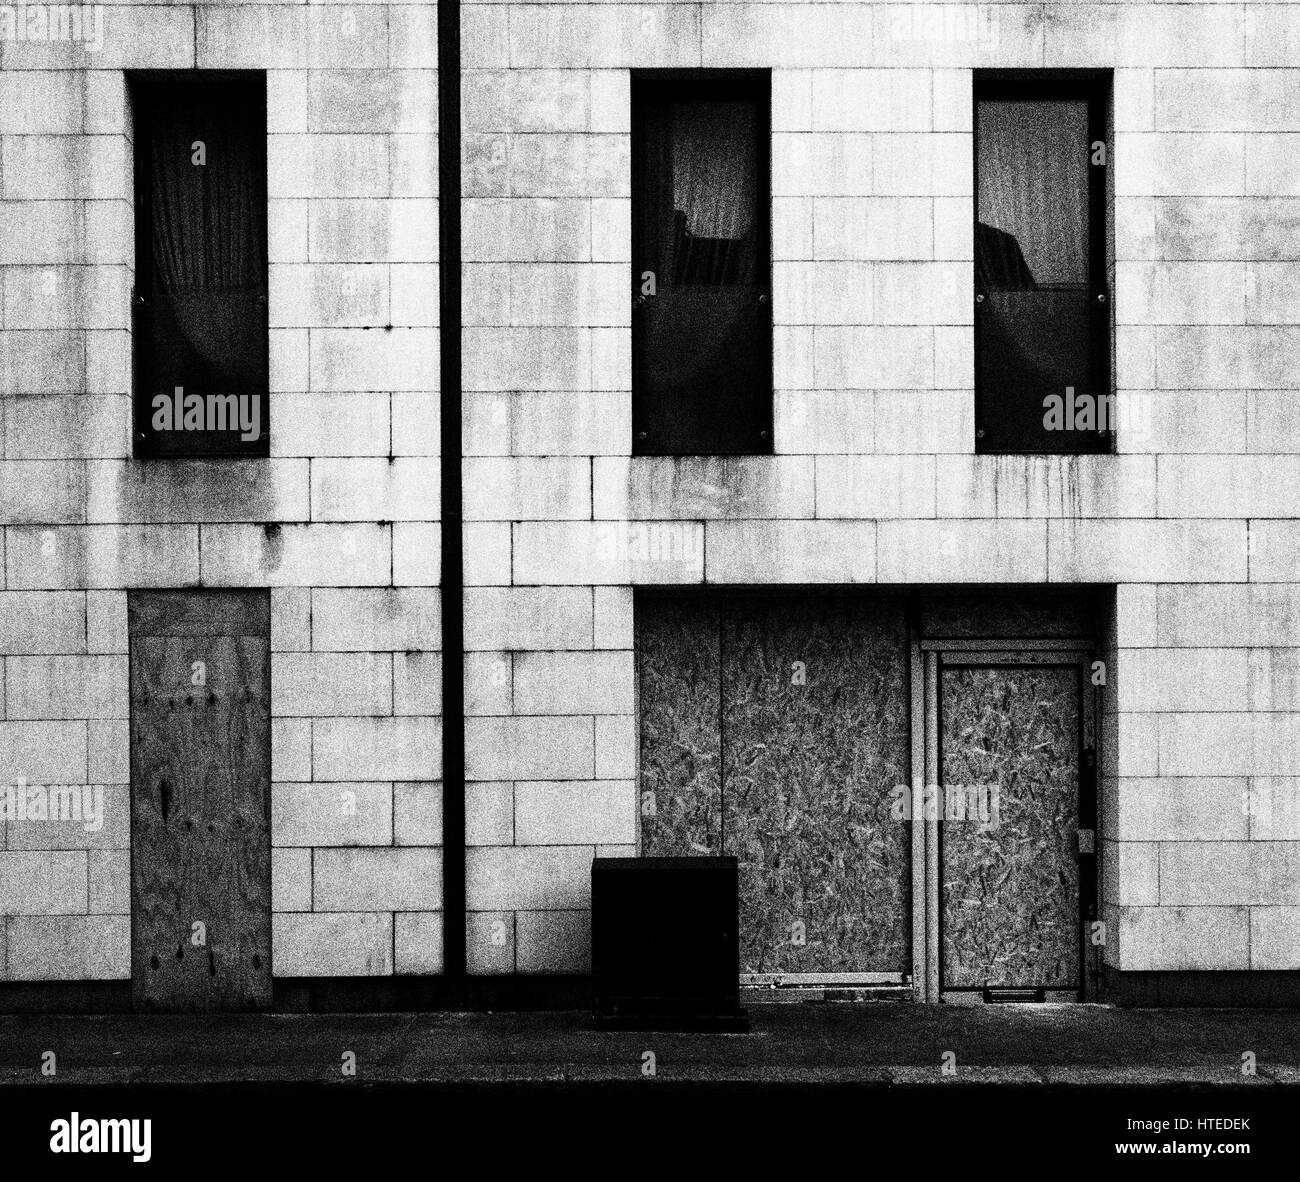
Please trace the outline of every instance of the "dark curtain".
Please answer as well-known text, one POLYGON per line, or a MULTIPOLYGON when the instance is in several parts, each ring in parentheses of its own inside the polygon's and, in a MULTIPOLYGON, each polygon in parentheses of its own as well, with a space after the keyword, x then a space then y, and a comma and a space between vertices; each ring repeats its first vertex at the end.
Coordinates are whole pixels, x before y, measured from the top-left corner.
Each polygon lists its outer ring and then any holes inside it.
POLYGON ((267 222, 265 89, 261 77, 251 81, 224 78, 171 80, 141 87, 135 96, 145 176, 149 217, 146 301, 148 320, 150 393, 170 393, 178 385, 187 393, 253 395, 262 399, 261 422, 266 424, 267 354, 267 222), (203 144, 204 163, 195 163, 196 142, 203 144))
POLYGON ((1096 443, 1044 432, 1045 399, 1074 389, 1075 397, 1093 391, 1097 379, 1090 284, 1089 167, 1088 108, 1084 101, 1016 101, 981 101, 978 105, 978 190, 975 259, 980 355, 981 426, 987 443, 1010 450, 1070 451, 1096 443))
POLYGON ((746 452, 761 448, 755 406, 762 397, 770 398, 770 334, 768 306, 760 300, 766 281, 765 193, 760 201, 760 113, 756 101, 666 99, 641 106, 637 129, 641 185, 635 196, 636 280, 647 270, 655 274, 654 294, 638 293, 636 324, 636 419, 644 450, 678 454, 746 452))

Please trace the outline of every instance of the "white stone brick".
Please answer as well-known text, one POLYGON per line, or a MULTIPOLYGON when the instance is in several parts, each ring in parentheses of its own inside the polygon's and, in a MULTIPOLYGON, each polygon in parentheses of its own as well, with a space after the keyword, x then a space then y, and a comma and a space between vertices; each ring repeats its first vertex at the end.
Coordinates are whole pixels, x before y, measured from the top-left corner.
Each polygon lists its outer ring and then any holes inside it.
POLYGON ((274 425, 270 441, 272 456, 386 456, 390 449, 390 401, 399 396, 376 392, 362 393, 317 392, 313 393, 276 392, 271 395, 271 415, 274 425))
POLYGON ((528 649, 551 650, 591 648, 593 639, 591 591, 584 588, 536 587, 470 587, 464 593, 465 645, 468 651, 528 649))
POLYGON ((876 577, 876 525, 868 522, 744 522, 710 521, 705 525, 706 582, 719 584, 746 583, 873 582, 876 577))
POLYGON ((508 846, 514 844, 514 811, 513 782, 473 782, 466 785, 465 809, 466 819, 466 845, 471 846, 508 846))
POLYGON ((37 528, 11 528, 6 531, 5 557, 8 569, 8 584, 11 589, 146 586, 175 586, 195 583, 198 579, 197 530, 192 527, 155 525, 131 526, 96 525, 37 528))
POLYGON ((463 201, 463 258, 464 262, 487 261, 582 261, 591 257, 591 202, 575 199, 490 199, 474 198, 463 201))
POLYGON ((1293 970, 1300 967, 1300 907, 1259 907, 1250 909, 1250 969, 1255 970, 1293 970))
POLYGON ((390 577, 391 528, 380 524, 315 524, 307 525, 202 525, 202 581, 209 586, 294 585, 347 586, 388 584, 390 577))
POLYGON ((315 850, 313 857, 313 904, 316 911, 398 910, 407 911, 439 910, 442 897, 442 855, 440 850, 410 847, 370 849, 326 848, 315 850))
POLYGON ((79 74, 60 69, 46 72, 31 70, 7 70, 0 74, 0 108, 6 112, 5 132, 13 135, 74 134, 82 129, 83 115, 83 91, 79 74))
POLYGON ((692 583, 704 581, 704 529, 701 522, 606 522, 525 522, 514 524, 513 581, 519 584, 567 585, 645 583, 692 583))
POLYGON ((1118 957, 1110 963, 1125 971, 1245 969, 1249 966, 1249 913, 1246 908, 1225 906, 1191 907, 1132 907, 1108 909, 1108 930, 1116 948, 1109 954, 1118 957))
POLYGON ((174 522, 180 520, 211 522, 301 520, 308 515, 308 471, 306 461, 222 460, 151 460, 148 466, 121 460, 98 460, 87 463, 86 517, 93 523, 174 522))
POLYGON ((878 528, 879 582, 1041 582, 1046 580, 1046 531, 1041 521, 989 521, 949 519, 937 521, 882 521, 878 528))
POLYGON ((465 708, 466 716, 499 716, 513 714, 512 693, 512 654, 505 652, 475 652, 466 654, 464 678, 465 708))
POLYGON ((550 910, 546 911, 521 911, 517 913, 517 969, 519 973, 590 973, 591 963, 590 912, 586 910, 550 910))
POLYGON ((861 518, 932 517, 935 513, 935 460, 933 456, 821 456, 816 460, 817 516, 823 518, 861 518))
POLYGON ((1291 583, 1300 580, 1300 521, 1256 521, 1250 523, 1249 573, 1251 581, 1291 583))
POLYGON ((468 718, 465 723, 466 775, 471 780, 592 778, 594 764, 594 738, 591 718, 564 718, 468 718))
POLYGON ((422 911, 395 914, 394 938, 395 972, 400 974, 438 975, 443 972, 443 917, 440 913, 422 911))
POLYGON ((598 649, 632 649, 634 640, 633 593, 630 587, 599 587, 593 589, 594 647, 598 649))
POLYGON ((521 652, 514 655, 513 676, 515 710, 522 715, 629 714, 634 712, 634 665, 632 652, 553 653, 521 652))
POLYGON ((592 846, 517 847, 513 848, 480 847, 467 850, 466 859, 468 905, 471 910, 516 910, 554 908, 577 908, 589 906, 592 846))
POLYGON ((467 969, 473 975, 495 975, 510 974, 515 971, 515 913, 511 911, 472 911, 466 917, 467 969))
POLYGON ((271 852, 272 908, 274 912, 309 912, 311 905, 311 850, 306 848, 273 848, 271 852))
POLYGON ((1182 521, 1098 520, 1067 520, 1048 522, 1048 571, 1052 581, 1080 582, 1137 581, 1241 581, 1246 577, 1246 539, 1242 523, 1182 521))
POLYGON ((462 526, 462 544, 464 556, 464 582, 467 587, 506 585, 512 581, 512 526, 504 522, 482 523, 470 522, 462 526))
POLYGON ((54 819, 42 820, 30 817, 8 822, 7 844, 10 850, 46 851, 55 850, 130 850, 130 788, 124 784, 104 784, 97 778, 85 785, 55 785, 60 794, 54 819), (80 808, 80 823, 74 813, 72 821, 59 818, 58 809, 80 808))
MULTIPOLYGON (((565 5, 520 7, 509 12, 509 61, 512 66, 562 68, 605 67, 700 67, 700 13, 692 7, 669 4, 623 4, 582 9, 565 5)), ((506 59, 498 51, 492 64, 504 64, 506 59)))
POLYGON ((93 719, 127 718, 130 703, 126 656, 10 656, 5 663, 6 718, 11 721, 30 719, 93 719))
POLYGON ((130 917, 126 915, 61 915, 57 916, 15 916, 8 921, 8 980, 23 981, 130 979, 130 917))
POLYGON ((543 520, 590 519, 592 511, 592 485, 591 462, 586 458, 468 458, 462 461, 464 497, 463 512, 466 520, 543 520))
POLYGON ((87 778, 91 784, 124 784, 130 779, 129 764, 129 726, 125 720, 92 720, 87 723, 88 739, 87 778))
POLYGON ((274 719, 271 728, 271 758, 273 782, 289 782, 310 780, 312 772, 312 745, 311 736, 312 722, 308 719, 274 719))
POLYGON ((868 453, 876 450, 874 432, 876 409, 876 393, 871 391, 845 391, 793 390, 777 392, 774 400, 775 448, 778 454, 868 453))
POLYGON ((392 657, 386 653, 338 653, 301 652, 272 654, 272 712, 277 717, 302 717, 344 715, 391 715, 393 704, 393 680, 392 657))
POLYGON ((874 401, 875 452, 915 453, 923 449, 938 453, 968 453, 974 438, 974 400, 970 390, 936 390, 932 391, 878 391, 874 401))
POLYGON ((435 587, 441 583, 441 530, 439 524, 422 522, 396 522, 393 526, 393 582, 396 586, 435 587))
POLYGON ((594 460, 595 515, 598 519, 685 520, 720 518, 796 518, 813 516, 813 462, 805 457, 613 457, 594 460))
POLYGON ((77 654, 86 651, 87 622, 84 596, 79 592, 9 591, 0 593, 0 654, 77 654))
POLYGON ((437 262, 438 256, 437 201, 429 198, 401 198, 393 197, 380 204, 371 199, 313 199, 308 206, 309 260, 321 263, 370 262, 414 263, 437 262))
POLYGON ((1290 645, 1300 630, 1300 591, 1289 585, 1210 585, 1162 586, 1157 588, 1158 643, 1162 646, 1191 647, 1290 645))
POLYGON ((53 721, 0 722, 0 783, 11 784, 22 778, 30 784, 78 784, 87 782, 87 731, 85 722, 53 721))
POLYGON ((317 588, 312 591, 312 643, 316 651, 435 650, 440 647, 441 629, 440 594, 435 588, 414 588, 338 589, 317 588))
POLYGON ((603 197, 626 196, 630 195, 630 136, 624 135, 566 134, 557 132, 544 135, 515 135, 510 137, 507 175, 510 195, 518 197, 603 197))
POLYGON ((515 788, 516 840, 519 845, 627 844, 635 842, 637 834, 636 809, 636 784, 631 781, 576 781, 554 782, 519 782, 515 788))
POLYGON ((1248 838, 1247 780, 1240 778, 1189 777, 1183 778, 1161 777, 1157 778, 1124 778, 1108 786, 1102 814, 1110 828, 1110 835, 1125 843, 1240 841, 1248 838))
POLYGON ((312 463, 311 482, 312 519, 322 521, 355 521, 438 520, 440 494, 438 464, 433 458, 385 458, 318 459, 312 463))
POLYGON ((131 875, 130 870, 130 851, 126 849, 116 850, 93 850, 87 854, 89 881, 88 910, 90 914, 127 914, 130 910, 131 875))
POLYGON ((275 977, 387 976, 393 973, 393 917, 391 913, 294 914, 272 915, 272 960, 275 977))
MULTIPOLYGON (((813 236, 813 258, 820 260, 928 260, 934 257, 934 229, 933 202, 920 197, 874 196, 870 197, 819 197, 812 201, 813 236)), ((966 225, 966 235, 970 237, 970 221, 966 225)))
POLYGON ((592 375, 592 332, 586 329, 566 328, 468 328, 464 330, 465 382, 467 389, 489 391, 525 388, 555 390, 581 388, 589 383, 592 375))
POLYGON ((636 763, 639 737, 637 717, 630 715, 598 715, 595 719, 595 776, 601 779, 625 779, 636 775, 636 763))
POLYGON ((83 266, 7 267, 3 273, 4 325, 10 329, 66 329, 85 328, 122 330, 128 327, 131 272, 126 266, 83 266))
POLYGON ((925 131, 930 129, 932 118, 930 72, 922 69, 823 69, 812 72, 812 112, 814 129, 829 131, 925 131))
POLYGON ((1081 456, 1019 456, 945 456, 938 461, 938 516, 947 517, 1139 518, 1155 516, 1156 499, 1156 462, 1149 457, 1081 456))
POLYGON ((397 715, 426 716, 442 714, 442 663, 440 654, 423 652, 400 652, 393 654, 393 712, 397 715))
MULTIPOLYGON (((900 389, 933 388, 937 382, 935 330, 924 327, 868 326, 862 327, 837 327, 818 327, 813 332, 814 364, 817 387, 836 389, 900 389)), ((950 388, 953 383, 945 383, 943 388, 950 388)))
POLYGON ((437 847, 443 845, 442 786, 439 782, 420 781, 394 783, 393 844, 397 846, 437 847))
POLYGON ((1152 842, 1111 841, 1103 843, 1102 860, 1104 868, 1104 897, 1106 902, 1126 906, 1156 906, 1159 902, 1158 844, 1152 842))
POLYGON ((320 719, 313 722, 312 745, 313 778, 319 781, 364 779, 375 780, 416 780, 437 778, 441 773, 441 725, 438 719, 403 717, 399 718, 344 718, 320 719))
POLYGON ((1160 849, 1160 900, 1162 904, 1198 906, 1255 904, 1260 905, 1293 905, 1300 901, 1300 880, 1295 873, 1300 860, 1300 844, 1292 842, 1184 842, 1161 844, 1160 849))
POLYGON ((594 78, 611 79, 628 76, 623 71, 603 71, 595 75, 573 70, 516 69, 505 70, 471 69, 463 75, 462 94, 464 126, 468 132, 574 132, 586 130, 590 126, 591 90, 594 78))
POLYGON ((49 915, 86 913, 88 906, 88 884, 87 853, 83 851, 0 852, 0 907, 6 915, 49 915))

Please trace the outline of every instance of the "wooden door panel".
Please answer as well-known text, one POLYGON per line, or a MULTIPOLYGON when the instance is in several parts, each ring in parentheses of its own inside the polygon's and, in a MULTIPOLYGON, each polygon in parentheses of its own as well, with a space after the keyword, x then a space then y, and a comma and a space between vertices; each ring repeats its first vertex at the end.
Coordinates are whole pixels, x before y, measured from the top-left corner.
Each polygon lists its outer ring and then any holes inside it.
POLYGON ((717 605, 684 599, 644 599, 637 605, 636 644, 640 713, 640 819, 641 853, 645 856, 685 856, 721 853, 721 741, 719 727, 719 614, 717 605))
POLYGON ((1076 989, 1080 984, 1078 824, 1079 816, 1080 687, 1078 666, 1021 666, 944 668, 940 688, 940 771, 944 802, 968 795, 970 788, 996 790, 996 811, 988 809, 988 818, 944 819, 940 824, 942 963, 942 988, 1022 987, 1076 989))
POLYGON ((906 623, 900 606, 830 598, 760 599, 725 611, 722 632, 723 851, 740 859, 741 955, 742 973, 906 972, 910 962, 911 828, 892 813, 894 786, 909 784, 908 656, 906 623))
POLYGON ((207 626, 195 623, 193 602, 178 602, 169 618, 165 601, 133 614, 133 623, 159 635, 132 633, 131 654, 133 991, 139 1008, 190 1011, 258 1008, 270 1004, 269 635, 221 634, 222 626, 247 627, 246 606, 235 596, 209 597, 207 626), (195 924, 203 924, 203 942, 195 942, 195 924), (170 618, 180 635, 165 635, 170 618))

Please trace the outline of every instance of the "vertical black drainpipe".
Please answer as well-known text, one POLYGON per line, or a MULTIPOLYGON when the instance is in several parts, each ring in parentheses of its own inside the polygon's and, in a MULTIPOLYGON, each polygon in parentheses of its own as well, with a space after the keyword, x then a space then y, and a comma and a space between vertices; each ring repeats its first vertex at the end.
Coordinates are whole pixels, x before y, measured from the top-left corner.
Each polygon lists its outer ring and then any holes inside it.
POLYGON ((438 0, 439 270, 440 285, 441 567, 443 771, 443 871, 444 971, 449 1003, 464 1008, 466 989, 465 766, 463 654, 462 449, 461 387, 462 383, 461 196, 461 107, 460 0, 438 0))

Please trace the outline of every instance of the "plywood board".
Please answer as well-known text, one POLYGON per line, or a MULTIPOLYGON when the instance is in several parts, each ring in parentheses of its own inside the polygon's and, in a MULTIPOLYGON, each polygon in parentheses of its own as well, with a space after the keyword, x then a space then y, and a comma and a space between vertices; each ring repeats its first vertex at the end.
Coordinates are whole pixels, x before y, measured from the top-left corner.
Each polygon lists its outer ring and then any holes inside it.
POLYGON ((271 999, 269 779, 270 715, 269 638, 264 634, 242 635, 245 625, 261 613, 238 596, 220 596, 200 605, 179 594, 132 598, 131 675, 132 907, 133 994, 138 1009, 187 1011, 246 1009, 268 1006, 271 999))
POLYGON ((908 633, 900 603, 804 596, 734 602, 724 610, 722 636, 723 850, 741 861, 741 972, 906 972, 910 969, 911 827, 894 813, 896 786, 910 784, 908 633))
POLYGON ((1009 986, 1075 989, 1079 983, 1079 883, 1077 853, 1079 781, 1080 692, 1078 666, 1015 665, 1002 667, 959 667, 943 669, 940 680, 940 768, 944 819, 940 823, 941 868, 942 980, 945 989, 1009 986), (987 821, 972 804, 971 788, 996 790, 996 810, 988 791, 987 821), (964 816, 954 817, 960 799, 964 816))
POLYGON ((719 612, 716 603, 684 598, 637 598, 635 642, 640 710, 640 845, 644 856, 685 856, 721 853, 721 774, 719 612))

